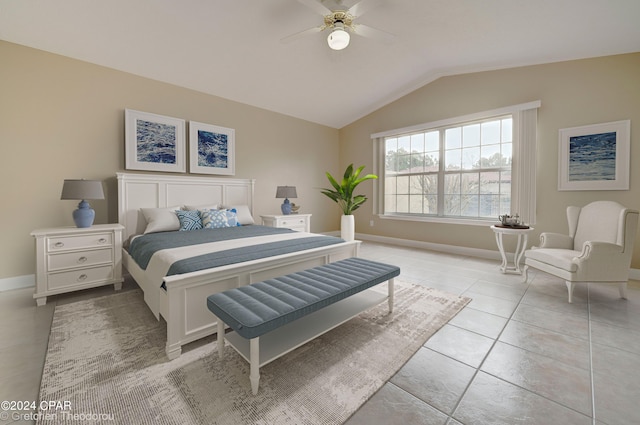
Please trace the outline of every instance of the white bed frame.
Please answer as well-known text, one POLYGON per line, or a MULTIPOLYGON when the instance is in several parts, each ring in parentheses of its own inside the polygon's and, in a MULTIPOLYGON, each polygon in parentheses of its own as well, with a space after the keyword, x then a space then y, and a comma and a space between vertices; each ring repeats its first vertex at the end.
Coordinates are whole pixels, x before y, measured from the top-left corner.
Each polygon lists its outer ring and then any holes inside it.
MULTIPOLYGON (((206 297, 211 294, 358 255, 359 241, 351 241, 324 247, 185 274, 165 277, 166 290, 160 287, 157 282, 151 282, 144 271, 136 263, 123 248, 123 265, 143 290, 145 301, 157 319, 163 317, 167 324, 166 354, 170 359, 177 358, 181 353, 183 345, 218 332, 215 317, 206 307, 206 297)), ((118 187, 118 221, 125 227, 123 240, 127 240, 131 235, 143 233, 146 223, 139 208, 161 208, 182 205, 201 205, 216 204, 222 206, 247 205, 253 214, 253 199, 255 180, 247 179, 218 178, 148 174, 117 173, 118 187)))

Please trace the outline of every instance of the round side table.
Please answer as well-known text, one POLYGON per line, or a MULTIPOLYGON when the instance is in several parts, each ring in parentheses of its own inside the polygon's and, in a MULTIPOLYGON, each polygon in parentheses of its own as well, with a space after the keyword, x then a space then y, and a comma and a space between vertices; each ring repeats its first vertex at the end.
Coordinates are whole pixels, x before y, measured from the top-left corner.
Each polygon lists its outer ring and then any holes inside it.
POLYGON ((502 263, 499 269, 504 273, 522 274, 522 270, 520 268, 520 261, 526 249, 529 233, 535 229, 533 227, 523 228, 512 227, 496 225, 492 225, 491 229, 495 234, 496 242, 502 258, 502 263), (503 235, 517 235, 517 246, 514 255, 514 266, 509 266, 503 243, 503 235))

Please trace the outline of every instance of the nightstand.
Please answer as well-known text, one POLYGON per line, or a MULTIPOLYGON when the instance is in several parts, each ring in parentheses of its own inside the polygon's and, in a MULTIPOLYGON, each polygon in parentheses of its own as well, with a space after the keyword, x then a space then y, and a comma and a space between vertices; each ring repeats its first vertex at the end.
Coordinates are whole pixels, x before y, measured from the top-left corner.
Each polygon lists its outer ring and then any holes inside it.
POLYGON ((291 214, 289 215, 261 215, 263 225, 272 227, 283 228, 289 228, 296 231, 306 232, 310 232, 310 226, 311 214, 291 214))
POLYGON ((121 224, 103 224, 85 228, 70 227, 52 228, 34 230, 31 234, 36 240, 36 289, 33 297, 39 306, 46 304, 46 297, 51 295, 70 292, 105 285, 114 284, 115 290, 120 290, 122 286, 122 232, 124 228, 121 224))

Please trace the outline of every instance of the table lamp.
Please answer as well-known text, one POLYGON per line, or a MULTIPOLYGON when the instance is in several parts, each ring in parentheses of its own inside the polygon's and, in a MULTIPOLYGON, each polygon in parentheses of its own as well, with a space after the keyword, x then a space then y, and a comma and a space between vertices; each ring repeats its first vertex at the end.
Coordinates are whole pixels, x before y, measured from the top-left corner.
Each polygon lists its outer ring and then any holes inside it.
POLYGON ((80 200, 78 207, 73 213, 73 218, 75 223, 78 228, 87 228, 92 226, 95 216, 95 212, 86 200, 93 200, 104 199, 103 185, 101 181, 93 180, 66 180, 64 182, 61 196, 61 200, 80 200))
POLYGON ((290 202, 288 198, 297 198, 296 187, 294 186, 277 186, 276 198, 285 198, 285 199, 281 206, 281 210, 283 214, 288 215, 292 213, 292 208, 290 202))

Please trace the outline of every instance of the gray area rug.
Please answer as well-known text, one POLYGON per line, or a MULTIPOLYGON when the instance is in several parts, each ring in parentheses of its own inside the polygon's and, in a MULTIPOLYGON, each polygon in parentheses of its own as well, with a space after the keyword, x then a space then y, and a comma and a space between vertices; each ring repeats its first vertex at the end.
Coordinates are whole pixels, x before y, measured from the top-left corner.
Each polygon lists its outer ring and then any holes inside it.
POLYGON ((459 312, 470 300, 433 289, 396 281, 396 299, 394 313, 389 314, 385 302, 260 369, 261 377, 259 394, 251 395, 248 364, 227 344, 223 360, 219 358, 213 337, 186 347, 178 359, 169 362, 165 355, 166 324, 156 320, 146 306, 139 289, 56 307, 53 320, 40 391, 40 400, 70 402, 68 410, 43 412, 37 423, 194 424, 342 424, 409 360, 411 356, 441 327, 459 312))

